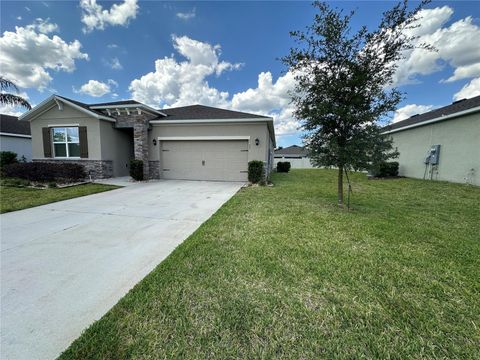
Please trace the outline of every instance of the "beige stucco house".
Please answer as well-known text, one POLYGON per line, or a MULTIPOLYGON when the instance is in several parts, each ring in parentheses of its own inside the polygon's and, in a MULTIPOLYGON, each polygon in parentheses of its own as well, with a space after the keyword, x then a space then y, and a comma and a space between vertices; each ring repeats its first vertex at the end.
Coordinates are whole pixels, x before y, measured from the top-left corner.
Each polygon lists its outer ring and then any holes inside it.
POLYGON ((57 95, 53 95, 20 117, 20 121, 30 121, 32 141, 32 161, 74 162, 84 165, 87 173, 94 178, 103 178, 115 176, 124 176, 129 174, 129 160, 134 159, 144 160, 144 177, 149 178, 203 180, 247 181, 248 162, 252 160, 262 160, 268 173, 272 168, 275 137, 272 118, 258 115, 198 105, 159 110, 133 100, 94 104, 86 104, 57 95))
POLYGON ((450 105, 419 115, 414 116, 386 127, 384 134, 390 135, 393 139, 394 145, 400 153, 398 160, 399 164, 399 175, 409 177, 465 183, 480 186, 480 96, 457 101, 450 105))

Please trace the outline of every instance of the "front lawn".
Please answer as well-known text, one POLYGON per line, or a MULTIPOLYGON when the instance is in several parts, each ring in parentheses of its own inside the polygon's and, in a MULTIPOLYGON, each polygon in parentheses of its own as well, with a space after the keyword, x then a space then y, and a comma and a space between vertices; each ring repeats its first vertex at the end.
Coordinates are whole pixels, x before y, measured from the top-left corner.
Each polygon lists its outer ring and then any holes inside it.
POLYGON ((98 184, 86 184, 63 188, 50 188, 46 189, 24 188, 5 186, 0 186, 0 213, 4 213, 42 205, 50 203, 87 195, 119 188, 117 186, 98 184))
POLYGON ((284 358, 298 359, 365 358, 480 358, 480 189, 464 185, 406 179, 367 181, 364 174, 353 175, 353 212, 345 212, 336 207, 336 172, 328 170, 297 170, 287 174, 273 174, 274 187, 250 187, 239 192, 100 320, 94 324, 62 354, 61 359, 125 359, 284 358))

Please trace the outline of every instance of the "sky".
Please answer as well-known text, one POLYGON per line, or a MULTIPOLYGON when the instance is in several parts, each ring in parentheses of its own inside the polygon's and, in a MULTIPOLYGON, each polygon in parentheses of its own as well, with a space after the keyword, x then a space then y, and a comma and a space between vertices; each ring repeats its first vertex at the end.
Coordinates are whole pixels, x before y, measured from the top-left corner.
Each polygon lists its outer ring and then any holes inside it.
MULTIPOLYGON (((310 2, 251 2, 162 2, 129 0, 108 2, 92 0, 70 1, 0 1, 0 74, 16 83, 33 106, 55 93, 87 103, 134 99, 157 108, 163 108, 199 104, 273 116, 278 146, 285 146, 302 143, 300 122, 293 117, 289 93, 295 85, 294 77, 280 60, 294 44, 288 32, 303 29, 312 22, 315 12, 310 2)), ((420 25, 415 31, 421 41, 434 45, 438 51, 428 53, 422 50, 409 51, 399 65, 394 82, 404 94, 404 99, 388 119, 396 121, 449 104, 453 101, 480 95, 480 7, 477 1, 433 1, 422 11, 420 25)), ((371 29, 376 28, 383 12, 396 4, 390 1, 336 1, 330 5, 355 13, 352 24, 353 29, 365 25, 371 29)), ((19 115, 23 109, 0 106, 0 112, 19 115)))

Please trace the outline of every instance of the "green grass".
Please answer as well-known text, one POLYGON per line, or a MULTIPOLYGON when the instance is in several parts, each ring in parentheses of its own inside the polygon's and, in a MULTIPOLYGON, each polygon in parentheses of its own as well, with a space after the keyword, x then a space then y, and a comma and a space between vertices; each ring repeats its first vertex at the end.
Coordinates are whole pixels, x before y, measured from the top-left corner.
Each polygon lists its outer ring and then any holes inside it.
POLYGON ((480 189, 464 185, 407 179, 368 181, 362 173, 353 175, 353 203, 356 210, 349 212, 336 208, 336 172, 327 170, 299 170, 286 174, 273 174, 274 187, 253 187, 242 190, 204 224, 100 320, 96 322, 62 354, 61 359, 118 359, 289 358, 293 359, 342 358, 422 359, 429 358, 480 358, 480 189))
POLYGON ((118 188, 118 186, 98 184, 86 184, 63 188, 50 188, 46 189, 24 188, 5 186, 0 186, 0 213, 4 213, 24 209, 59 201, 106 191, 118 188))

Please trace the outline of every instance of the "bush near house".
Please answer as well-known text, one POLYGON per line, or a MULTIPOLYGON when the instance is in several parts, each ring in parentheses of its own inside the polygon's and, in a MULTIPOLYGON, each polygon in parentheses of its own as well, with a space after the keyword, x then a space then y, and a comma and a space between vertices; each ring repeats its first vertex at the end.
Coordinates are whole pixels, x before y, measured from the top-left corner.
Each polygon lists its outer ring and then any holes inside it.
POLYGON ((15 163, 7 165, 2 169, 3 176, 7 177, 25 179, 30 181, 43 182, 64 182, 66 183, 79 181, 86 178, 86 174, 83 166, 78 164, 59 163, 37 162, 32 162, 28 163, 15 163))
POLYGON ((143 167, 143 161, 141 160, 131 160, 130 163, 130 168, 129 173, 132 178, 137 181, 141 181, 144 180, 143 167))
POLYGON ((379 163, 374 165, 371 170, 372 175, 376 177, 394 177, 398 176, 399 163, 397 162, 381 162, 379 163))
POLYGON ((0 169, 7 165, 11 164, 16 163, 18 162, 17 155, 15 152, 7 151, 1 151, 0 154, 0 169))
POLYGON ((281 172, 288 173, 291 167, 291 163, 289 162, 278 162, 277 165, 277 172, 281 172))
POLYGON ((263 180, 264 174, 264 165, 262 161, 255 160, 248 162, 248 180, 252 183, 257 184, 255 183, 259 183, 263 180))

